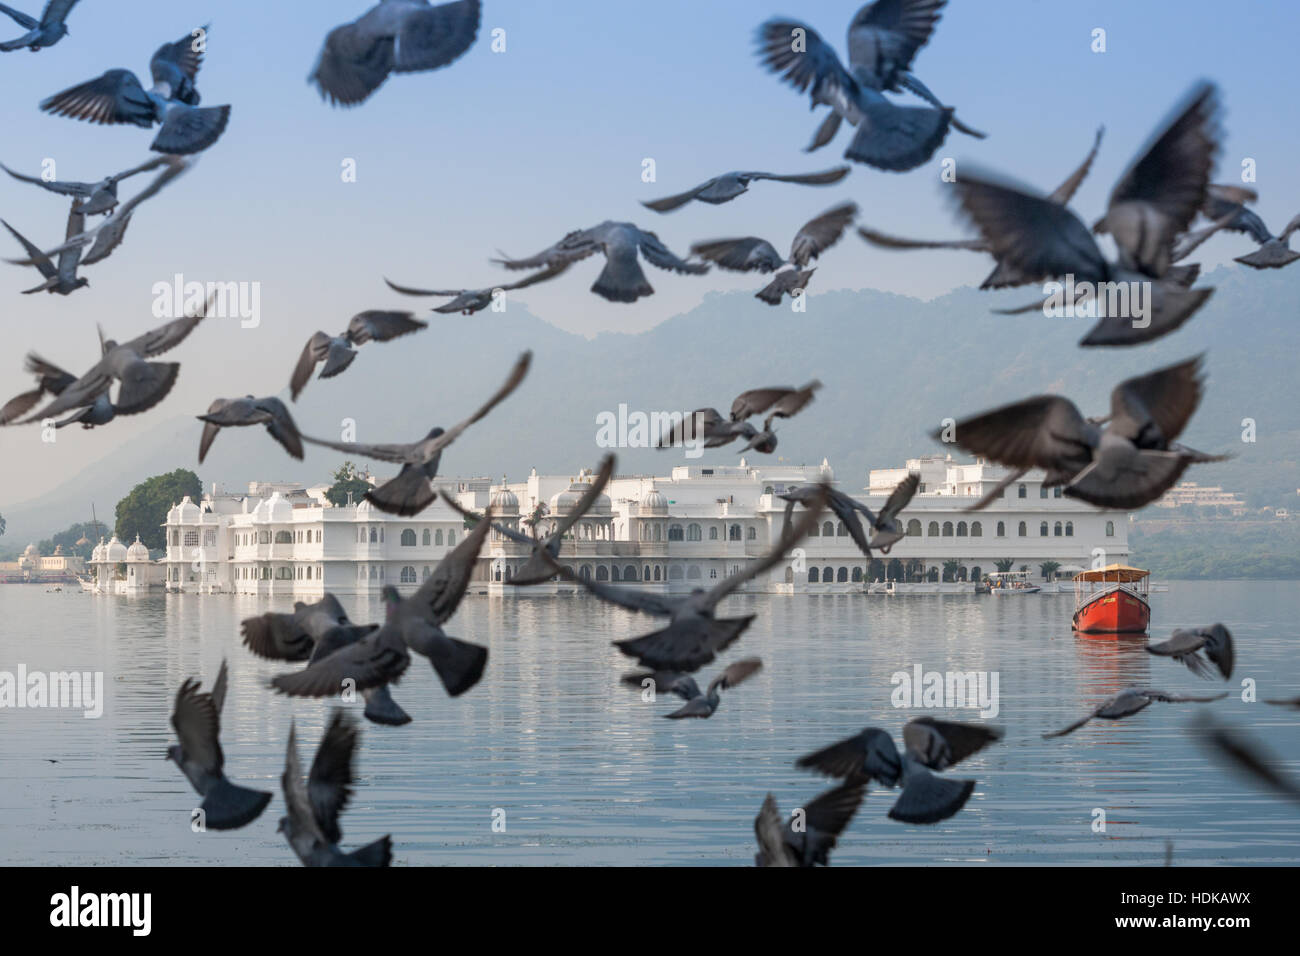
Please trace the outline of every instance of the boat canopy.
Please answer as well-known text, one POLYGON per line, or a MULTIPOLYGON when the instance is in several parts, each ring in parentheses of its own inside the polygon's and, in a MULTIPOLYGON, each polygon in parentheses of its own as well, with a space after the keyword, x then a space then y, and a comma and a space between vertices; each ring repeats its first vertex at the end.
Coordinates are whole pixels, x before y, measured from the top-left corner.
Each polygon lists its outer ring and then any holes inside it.
POLYGON ((1075 576, 1074 581, 1092 581, 1122 583, 1130 583, 1140 581, 1148 577, 1150 572, 1146 570, 1119 564, 1112 564, 1100 569, 1083 571, 1075 576))

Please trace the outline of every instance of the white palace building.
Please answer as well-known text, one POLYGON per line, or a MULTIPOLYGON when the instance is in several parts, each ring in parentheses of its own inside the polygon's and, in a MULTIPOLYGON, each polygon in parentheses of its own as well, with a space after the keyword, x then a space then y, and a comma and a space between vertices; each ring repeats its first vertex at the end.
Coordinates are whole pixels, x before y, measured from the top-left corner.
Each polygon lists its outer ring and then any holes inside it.
MULTIPOLYGON (((968 589, 1005 560, 1038 574, 1041 563, 1054 560, 1065 572, 1128 559, 1127 515, 1099 510, 1041 486, 1041 475, 1028 475, 980 513, 962 511, 1006 473, 984 462, 961 464, 941 455, 907 460, 905 467, 870 471, 868 487, 856 496, 874 511, 909 472, 920 473, 920 490, 903 514, 908 537, 869 563, 832 514, 788 561, 746 586, 749 591, 816 593, 873 590, 937 590, 968 589)), ((167 552, 161 562, 166 589, 190 592, 294 595, 310 601, 327 590, 340 594, 375 593, 389 582, 406 591, 420 583, 465 534, 464 520, 440 499, 412 519, 386 514, 365 503, 334 508, 325 498, 326 487, 253 482, 244 494, 214 488, 197 503, 187 498, 169 510, 166 523, 167 552)), ((581 576, 672 592, 710 585, 764 553, 782 529, 786 502, 777 496, 788 488, 834 477, 830 466, 748 465, 743 458, 738 466, 677 465, 667 477, 614 475, 604 493, 563 542, 559 560, 581 576)), ((523 482, 447 479, 441 485, 464 506, 480 511, 491 503, 497 521, 517 528, 543 504, 539 532, 570 511, 590 484, 590 470, 571 476, 531 475, 523 482)), ((475 571, 476 589, 491 594, 528 595, 572 588, 564 583, 513 589, 507 584, 529 549, 492 532, 475 571)))

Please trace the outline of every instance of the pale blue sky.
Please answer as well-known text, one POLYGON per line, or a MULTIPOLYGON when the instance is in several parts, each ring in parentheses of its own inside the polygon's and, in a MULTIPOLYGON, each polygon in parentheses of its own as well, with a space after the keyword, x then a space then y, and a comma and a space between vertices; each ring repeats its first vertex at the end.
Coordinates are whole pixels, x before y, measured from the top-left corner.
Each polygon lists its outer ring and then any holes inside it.
MULTIPOLYGON (((49 50, 0 55, 4 131, 0 161, 29 173, 53 157, 62 178, 95 179, 145 159, 153 134, 133 127, 97 127, 39 113, 36 103, 51 93, 120 65, 144 76, 154 48, 211 20, 208 55, 198 82, 206 104, 233 103, 230 128, 193 171, 137 214, 122 249, 87 273, 92 285, 70 297, 18 295, 36 273, 0 263, 0 316, 6 325, 0 384, 3 399, 27 387, 20 356, 31 347, 79 373, 96 359, 95 321, 121 339, 151 326, 152 285, 179 272, 193 279, 262 283, 262 328, 210 327, 175 352, 184 373, 160 418, 203 407, 217 394, 278 392, 303 342, 317 327, 340 331, 354 311, 381 306, 424 307, 387 291, 380 276, 418 285, 491 285, 503 274, 487 261, 499 247, 516 256, 534 253, 569 231, 610 218, 635 220, 683 255, 694 240, 753 233, 784 247, 803 220, 850 197, 862 206, 861 221, 889 231, 936 237, 959 234, 938 178, 942 158, 968 159, 1049 189, 1082 158, 1099 123, 1108 127, 1102 154, 1074 204, 1088 222, 1099 212, 1115 179, 1169 108, 1201 76, 1221 84, 1227 135, 1218 176, 1234 179, 1243 156, 1257 160, 1262 216, 1276 231, 1300 208, 1294 160, 1300 153, 1294 49, 1300 6, 1283 2, 1233 5, 1197 0, 1058 2, 1043 0, 954 0, 915 65, 919 77, 990 138, 981 142, 953 133, 928 165, 902 176, 856 166, 847 181, 823 190, 767 183, 725 207, 694 206, 660 217, 636 202, 681 190, 729 168, 812 171, 839 164, 848 133, 814 155, 801 152, 823 114, 756 63, 753 30, 771 14, 797 15, 841 50, 854 0, 718 0, 486 2, 479 42, 449 70, 393 78, 360 109, 326 107, 305 80, 327 30, 364 12, 364 0, 267 3, 263 0, 83 0, 70 18, 71 35, 49 50), (1108 53, 1090 52, 1091 30, 1107 30, 1108 53), (340 163, 355 157, 359 182, 341 183, 340 163), (658 183, 641 183, 641 162, 656 159, 658 183), (506 29, 507 52, 491 53, 489 33, 506 29)), ((519 295, 533 313, 571 332, 640 331, 692 307, 711 290, 754 288, 750 276, 678 277, 647 268, 657 294, 632 306, 607 303, 587 291, 600 265, 586 261, 561 279, 519 295)), ((982 278, 989 264, 970 254, 889 254, 849 236, 822 260, 813 289, 875 288, 928 298, 982 278)), ((150 426, 148 414, 90 433, 66 431, 23 469, 0 470, 0 511, 150 426)), ((62 238, 65 202, 2 176, 0 215, 42 246, 62 238)), ((0 459, 8 463, 38 440, 32 429, 0 433, 0 459)), ((1238 238, 1213 240, 1202 258, 1207 268, 1243 251, 1238 238)), ((0 235, 0 256, 19 252, 7 235, 0 235)))

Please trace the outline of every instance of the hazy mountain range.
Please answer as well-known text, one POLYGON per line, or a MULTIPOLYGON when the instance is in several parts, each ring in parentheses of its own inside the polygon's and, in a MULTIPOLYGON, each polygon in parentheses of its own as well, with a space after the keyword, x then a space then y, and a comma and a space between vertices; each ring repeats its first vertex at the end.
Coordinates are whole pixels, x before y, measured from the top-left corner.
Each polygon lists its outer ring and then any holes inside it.
MULTIPOLYGON (((725 414, 734 395, 745 388, 820 379, 825 387, 805 413, 778 426, 778 456, 792 462, 830 462, 844 488, 862 488, 868 468, 899 466, 905 457, 945 450, 926 436, 942 421, 1043 391, 1065 391, 1090 415, 1106 411, 1109 389, 1122 377, 1206 351, 1208 394, 1183 440, 1197 448, 1236 455, 1229 463, 1192 469, 1187 478, 1244 493, 1251 504, 1295 507, 1300 480, 1300 393, 1296 388, 1300 267, 1270 273, 1224 267, 1200 280, 1218 291, 1184 329, 1153 344, 1124 350, 1077 348, 1089 320, 991 315, 990 306, 1029 302, 1039 291, 1031 287, 994 296, 966 288, 929 301, 870 291, 811 291, 804 314, 766 306, 744 293, 711 294, 696 308, 639 335, 602 334, 591 340, 563 332, 513 304, 505 313, 431 318, 431 330, 395 343, 366 346, 348 374, 331 381, 312 381, 293 409, 303 431, 337 438, 344 419, 355 419, 357 441, 410 441, 464 416, 494 389, 521 348, 534 349, 534 369, 520 390, 485 421, 470 429, 444 456, 444 474, 523 478, 532 466, 544 473, 571 473, 598 460, 597 417, 601 412, 686 410, 713 405, 725 414), (1241 441, 1245 418, 1256 420, 1257 442, 1241 441)), ((304 463, 291 460, 259 429, 226 430, 202 467, 196 466, 200 423, 166 402, 153 414, 159 425, 34 500, 0 505, 7 522, 6 550, 90 517, 91 503, 111 526, 115 503, 143 478, 180 467, 196 470, 202 481, 240 488, 250 479, 324 482, 345 456, 311 448, 304 463)), ((662 473, 685 461, 681 450, 619 449, 619 472, 662 473)), ((736 464, 740 444, 708 453, 690 463, 736 464)), ((286 355, 286 379, 295 355, 286 355)))

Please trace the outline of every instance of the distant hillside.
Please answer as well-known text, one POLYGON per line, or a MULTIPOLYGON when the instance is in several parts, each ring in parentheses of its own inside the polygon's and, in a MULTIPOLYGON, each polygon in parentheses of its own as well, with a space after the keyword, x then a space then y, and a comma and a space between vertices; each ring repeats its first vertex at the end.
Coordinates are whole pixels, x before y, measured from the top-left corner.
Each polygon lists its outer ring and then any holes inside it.
POLYGON ((1300 522, 1216 519, 1156 523, 1154 529, 1140 519, 1130 530, 1129 541, 1134 563, 1165 579, 1300 579, 1300 522))
MULTIPOLYGON (((767 307, 745 293, 711 294, 699 307, 639 335, 603 334, 590 340, 563 332, 516 307, 501 315, 433 316, 432 343, 420 348, 370 346, 342 379, 312 383, 294 410, 304 431, 338 436, 343 418, 355 419, 360 441, 407 441, 459 418, 491 392, 521 348, 535 350, 534 370, 520 391, 488 419, 467 432, 443 458, 447 474, 522 477, 532 466, 543 472, 569 472, 598 459, 596 416, 621 404, 645 412, 715 405, 723 410, 743 388, 821 379, 825 385, 816 402, 797 418, 779 426, 779 455, 794 463, 829 459, 839 480, 860 488, 869 468, 899 465, 906 456, 943 450, 925 435, 942 420, 1042 391, 1066 391, 1091 414, 1105 411, 1109 390, 1120 378, 1206 351, 1209 393, 1183 440, 1206 450, 1232 452, 1233 461, 1190 471, 1189 479, 1243 493, 1249 504, 1296 508, 1300 481, 1300 417, 1295 368, 1300 345, 1300 268, 1264 273, 1221 268, 1201 280, 1218 292, 1183 330, 1154 344, 1131 349, 1079 349, 1087 320, 992 315, 989 307, 1030 301, 1034 287, 994 296, 966 288, 929 302, 871 291, 812 291, 805 314, 767 307), (1259 440, 1243 444, 1241 421, 1255 419, 1259 440)), ((110 524, 114 504, 139 479, 180 466, 194 468, 200 425, 179 408, 175 417, 35 501, 0 506, 10 526, 4 545, 46 537, 75 521, 88 520, 91 500, 110 524)), ((344 456, 314 448, 301 464, 290 459, 258 429, 223 432, 199 476, 239 486, 251 479, 322 481, 344 456)), ((680 451, 620 450, 619 471, 662 472, 683 461, 680 451)), ((702 462, 735 463, 736 451, 723 449, 708 453, 702 462)))

